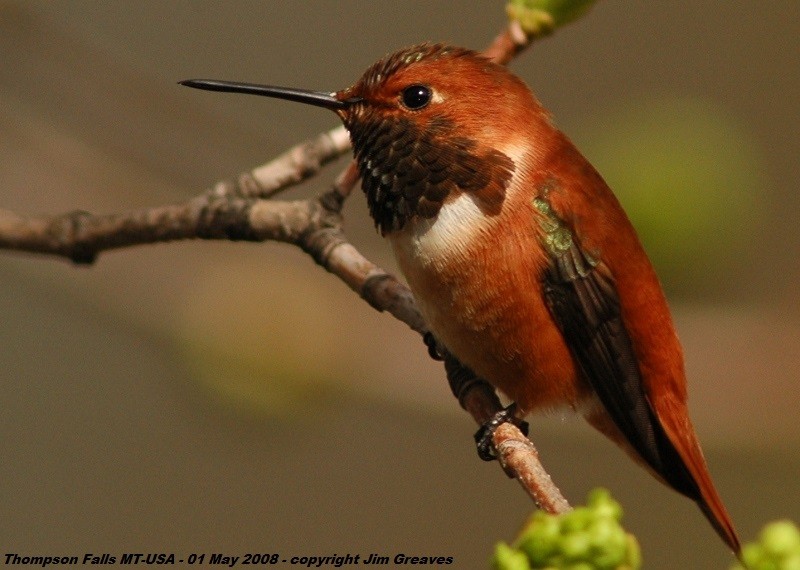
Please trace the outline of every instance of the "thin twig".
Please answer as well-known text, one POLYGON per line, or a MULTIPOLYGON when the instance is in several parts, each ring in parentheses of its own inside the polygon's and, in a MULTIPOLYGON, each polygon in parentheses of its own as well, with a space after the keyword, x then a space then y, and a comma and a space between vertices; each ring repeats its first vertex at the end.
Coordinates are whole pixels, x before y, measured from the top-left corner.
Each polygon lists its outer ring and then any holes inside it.
POLYGON ((571 507, 540 462, 538 451, 530 440, 521 432, 517 426, 507 422, 499 426, 495 432, 493 440, 497 455, 501 465, 509 476, 515 478, 534 501, 539 508, 547 512, 559 514, 569 511, 571 507))
POLYGON ((238 180, 238 192, 244 197, 269 198, 294 185, 298 184, 306 179, 315 175, 329 162, 347 153, 351 147, 348 131, 343 126, 339 126, 290 149, 282 155, 242 176, 238 180))
POLYGON ((483 51, 483 55, 495 62, 502 65, 509 63, 516 55, 530 45, 531 42, 535 39, 527 34, 516 20, 512 20, 508 24, 495 38, 488 48, 483 51))

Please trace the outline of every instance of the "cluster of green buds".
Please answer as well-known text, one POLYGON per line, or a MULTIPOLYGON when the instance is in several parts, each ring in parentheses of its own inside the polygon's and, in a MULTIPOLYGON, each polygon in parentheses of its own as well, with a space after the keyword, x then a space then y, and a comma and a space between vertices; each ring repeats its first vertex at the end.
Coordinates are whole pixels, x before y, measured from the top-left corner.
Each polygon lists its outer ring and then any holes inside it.
POLYGON ((512 545, 497 543, 492 561, 493 569, 498 570, 566 569, 571 570, 635 570, 641 567, 640 550, 636 539, 621 527, 622 509, 606 489, 595 489, 589 493, 586 505, 560 515, 535 512, 512 545))
POLYGON ((731 570, 800 570, 800 529, 792 522, 788 520, 781 520, 770 523, 764 527, 758 537, 758 541, 745 545, 742 550, 740 563, 732 567, 731 570))

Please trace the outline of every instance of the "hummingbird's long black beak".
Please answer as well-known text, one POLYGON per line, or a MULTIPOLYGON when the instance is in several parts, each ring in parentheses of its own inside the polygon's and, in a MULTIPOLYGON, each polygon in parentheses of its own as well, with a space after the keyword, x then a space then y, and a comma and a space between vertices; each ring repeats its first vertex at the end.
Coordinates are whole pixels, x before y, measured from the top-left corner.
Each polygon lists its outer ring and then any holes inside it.
POLYGON ((178 82, 182 85, 205 90, 251 94, 276 98, 299 102, 326 108, 334 111, 344 109, 357 100, 351 99, 343 101, 336 98, 334 93, 329 93, 299 89, 246 83, 204 79, 191 79, 178 82))

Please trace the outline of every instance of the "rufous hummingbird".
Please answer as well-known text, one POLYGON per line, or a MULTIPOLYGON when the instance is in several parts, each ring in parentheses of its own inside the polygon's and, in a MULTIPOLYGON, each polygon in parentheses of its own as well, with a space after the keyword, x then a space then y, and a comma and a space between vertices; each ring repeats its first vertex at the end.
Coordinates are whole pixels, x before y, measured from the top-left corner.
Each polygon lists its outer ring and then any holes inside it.
POLYGON ((249 93, 302 102, 333 110, 348 129, 371 215, 379 232, 389 240, 399 265, 435 339, 461 362, 515 401, 519 415, 568 407, 578 412, 670 487, 694 500, 729 547, 738 553, 741 545, 730 518, 714 486, 688 414, 686 382, 682 352, 659 281, 628 218, 604 180, 560 130, 523 81, 504 68, 467 49, 438 44, 421 44, 392 53, 371 66, 352 87, 333 93, 210 80, 187 80, 181 84, 203 89, 249 93))

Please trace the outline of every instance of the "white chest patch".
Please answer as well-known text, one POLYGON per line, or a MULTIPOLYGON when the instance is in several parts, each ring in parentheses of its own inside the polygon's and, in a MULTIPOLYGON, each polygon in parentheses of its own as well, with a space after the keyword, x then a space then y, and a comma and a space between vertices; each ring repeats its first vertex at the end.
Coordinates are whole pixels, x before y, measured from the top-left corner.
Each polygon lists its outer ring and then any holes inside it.
MULTIPOLYGON (((497 216, 489 216, 481 210, 476 197, 467 193, 462 193, 455 199, 444 204, 434 219, 414 219, 402 230, 390 235, 395 254, 404 271, 412 265, 421 266, 435 265, 440 267, 450 260, 462 259, 467 253, 473 240, 485 238, 485 234, 495 225, 502 222, 503 215, 497 216)), ((511 182, 506 190, 505 209, 518 191, 523 171, 527 168, 524 145, 510 143, 499 149, 514 161, 516 167, 511 182)))
POLYGON ((425 265, 440 262, 445 259, 460 257, 473 239, 477 238, 481 231, 491 223, 480 209, 474 198, 465 192, 452 201, 443 205, 434 219, 416 219, 403 230, 390 237, 396 253, 401 262, 414 260, 425 265))

